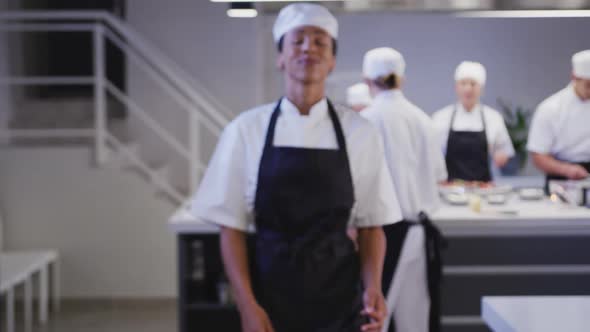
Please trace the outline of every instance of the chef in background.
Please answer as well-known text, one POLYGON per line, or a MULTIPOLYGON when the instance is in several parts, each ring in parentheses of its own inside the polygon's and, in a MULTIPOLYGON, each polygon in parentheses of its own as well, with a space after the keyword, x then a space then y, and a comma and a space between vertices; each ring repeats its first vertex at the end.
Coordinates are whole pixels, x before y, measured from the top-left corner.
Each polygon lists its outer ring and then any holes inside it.
POLYGON ((499 112, 480 101, 486 81, 486 70, 482 64, 475 62, 464 61, 455 70, 455 89, 458 101, 434 113, 432 117, 438 132, 445 157, 449 181, 458 180, 486 182, 492 181, 491 163, 499 168, 504 166, 515 153, 503 118, 499 112))
POLYGON ((366 83, 362 82, 361 83, 357 83, 347 88, 346 93, 346 97, 347 105, 357 112, 360 112, 364 109, 371 104, 371 96, 369 90, 369 88, 366 83))
POLYGON ((572 68, 571 81, 567 86, 543 101, 538 107, 533 117, 529 133, 527 148, 532 155, 532 159, 537 168, 546 174, 545 189, 548 193, 548 181, 552 179, 571 179, 576 180, 588 178, 590 170, 590 50, 584 50, 572 55, 572 68))
POLYGON ((438 142, 431 118, 406 98, 402 91, 406 65, 403 55, 392 48, 382 47, 368 51, 365 55, 363 65, 363 72, 374 102, 361 113, 378 128, 381 133, 385 150, 385 156, 404 219, 402 222, 384 226, 387 243, 383 278, 383 291, 386 297, 389 316, 382 331, 411 332, 434 332, 440 330, 439 294, 440 290, 441 267, 440 253, 441 237, 439 232, 427 216, 439 207, 438 183, 447 178, 444 160, 438 142))

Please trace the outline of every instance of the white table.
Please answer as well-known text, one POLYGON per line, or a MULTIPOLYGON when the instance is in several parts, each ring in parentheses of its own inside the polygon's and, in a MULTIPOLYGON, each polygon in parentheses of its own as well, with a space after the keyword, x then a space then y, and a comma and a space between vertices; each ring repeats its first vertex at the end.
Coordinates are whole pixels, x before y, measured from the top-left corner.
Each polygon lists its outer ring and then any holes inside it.
POLYGON ((557 331, 578 332, 586 332, 590 330, 590 296, 491 296, 482 298, 482 318, 494 332, 553 332, 557 331))
MULTIPOLYGON (((467 206, 452 206, 444 203, 436 212, 431 215, 431 219, 437 224, 446 236, 478 236, 485 235, 514 236, 573 235, 590 234, 590 209, 584 207, 572 206, 562 203, 554 203, 547 199, 536 201, 522 201, 514 194, 510 200, 504 205, 489 205, 482 199, 481 212, 474 212, 467 206)), ((220 231, 218 226, 201 222, 191 215, 187 207, 183 205, 169 220, 168 227, 176 233, 216 233, 220 231)))
POLYGON ((25 331, 31 331, 32 327, 33 304, 32 299, 33 284, 34 278, 37 275, 39 293, 38 297, 39 311, 39 320, 42 324, 47 322, 49 302, 49 273, 52 273, 53 303, 53 308, 56 312, 59 308, 60 289, 59 264, 59 256, 57 252, 50 250, 44 251, 24 251, 4 252, 0 253, 0 294, 5 295, 6 299, 6 332, 14 332, 15 327, 14 320, 14 305, 15 291, 17 287, 22 285, 24 288, 24 321, 25 331))
POLYGON ((482 198, 481 212, 474 212, 467 206, 454 206, 443 204, 431 217, 435 223, 439 226, 444 234, 450 236, 479 236, 483 235, 516 236, 573 235, 590 234, 590 209, 583 207, 573 206, 559 202, 555 203, 546 198, 539 201, 521 201, 514 193, 507 203, 503 205, 489 205, 482 198))

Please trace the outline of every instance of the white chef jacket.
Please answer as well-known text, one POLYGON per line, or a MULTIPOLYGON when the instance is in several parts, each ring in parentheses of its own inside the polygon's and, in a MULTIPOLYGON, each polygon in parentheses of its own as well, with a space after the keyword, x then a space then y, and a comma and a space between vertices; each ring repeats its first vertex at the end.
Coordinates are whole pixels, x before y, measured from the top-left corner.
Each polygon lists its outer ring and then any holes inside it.
MULTIPOLYGON (((432 117, 438 132, 440 142, 442 146, 443 153, 446 154, 448 136, 451 119, 455 105, 457 110, 453 124, 453 130, 460 131, 479 131, 483 130, 483 125, 481 117, 481 104, 477 104, 471 112, 466 111, 460 102, 456 104, 447 106, 433 113, 432 117)), ((483 113, 486 124, 486 134, 488 145, 488 150, 491 156, 497 152, 501 152, 509 157, 514 156, 515 152, 502 115, 494 109, 486 105, 483 105, 483 113)))
MULTIPOLYGON (((197 192, 191 202, 191 212, 198 220, 245 231, 253 225, 253 214, 260 161, 270 118, 277 103, 272 103, 252 109, 241 114, 226 127, 223 132, 197 192)), ((378 131, 367 121, 351 110, 334 106, 344 133, 354 189, 355 200, 348 225, 354 227, 370 227, 394 223, 402 219, 398 201, 389 176, 378 131)), ((282 146, 323 149, 337 149, 338 145, 333 125, 328 113, 327 100, 323 99, 311 108, 309 115, 301 115, 298 109, 286 97, 281 100, 281 113, 277 120, 274 139, 274 146, 282 146)))
POLYGON ((550 154, 560 160, 572 162, 583 162, 590 161, 590 100, 582 101, 575 92, 571 84, 543 101, 537 108, 532 121, 529 133, 527 147, 528 151, 546 154, 550 154))
POLYGON ((400 205, 404 219, 417 221, 419 212, 433 213, 440 205, 437 182, 447 180, 447 173, 444 158, 439 145, 432 121, 423 111, 406 99, 402 92, 396 89, 379 93, 374 99, 373 103, 360 114, 371 121, 381 132, 385 150, 385 156, 400 205))

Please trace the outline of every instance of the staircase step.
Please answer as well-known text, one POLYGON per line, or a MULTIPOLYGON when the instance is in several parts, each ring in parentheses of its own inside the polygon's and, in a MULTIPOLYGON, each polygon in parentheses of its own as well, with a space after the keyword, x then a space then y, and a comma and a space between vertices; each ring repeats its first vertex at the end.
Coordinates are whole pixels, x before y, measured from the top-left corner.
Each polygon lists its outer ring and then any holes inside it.
POLYGON ((140 152, 140 145, 138 142, 134 141, 130 141, 125 143, 124 143, 122 147, 119 148, 121 148, 120 153, 125 156, 127 156, 132 155, 131 156, 139 158, 140 152))
POLYGON ((175 186, 176 190, 180 193, 185 197, 188 197, 192 195, 193 194, 192 191, 188 185, 188 184, 185 186, 175 186))
POLYGON ((42 99, 26 100, 18 104, 15 108, 9 126, 15 129, 37 129, 60 128, 92 128, 94 121, 93 103, 91 98, 71 98, 63 99, 42 99))
MULTIPOLYGON (((95 120, 94 107, 94 99, 81 97, 73 98, 56 98, 26 99, 17 103, 14 108, 15 109, 9 122, 9 127, 16 129, 36 129, 59 128, 88 128, 93 126, 95 120)), ((118 102, 110 98, 106 100, 107 117, 109 120, 120 121, 125 119, 108 115, 116 110, 121 109, 122 105, 118 102)))
POLYGON ((180 200, 179 200, 172 196, 167 193, 168 192, 163 191, 159 191, 155 193, 155 197, 161 199, 168 201, 176 206, 181 204, 184 202, 180 200))
POLYGON ((164 165, 157 166, 152 169, 154 174, 150 174, 150 181, 155 185, 157 185, 159 180, 161 180, 165 181, 169 184, 170 173, 170 169, 168 165, 166 164, 162 164, 164 165))
MULTIPOLYGON (((94 100, 90 98, 79 97, 73 98, 56 98, 26 99, 16 103, 8 123, 8 129, 27 130, 76 129, 94 129, 95 120, 94 109, 94 100)), ((10 139, 5 143, 21 146, 64 146, 93 144, 93 138, 83 137, 19 137, 10 139)), ((115 118, 107 116, 108 128, 109 132, 122 141, 127 140, 129 135, 125 118, 115 118)), ((107 100, 107 113, 115 109, 120 109, 121 105, 113 100, 107 100)))

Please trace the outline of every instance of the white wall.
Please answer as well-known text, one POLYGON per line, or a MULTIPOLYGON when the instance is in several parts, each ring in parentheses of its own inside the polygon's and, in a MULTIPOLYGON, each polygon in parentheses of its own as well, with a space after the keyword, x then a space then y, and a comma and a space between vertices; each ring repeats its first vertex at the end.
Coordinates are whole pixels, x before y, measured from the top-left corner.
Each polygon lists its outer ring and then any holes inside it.
POLYGON ((64 297, 173 297, 176 293, 176 260, 174 235, 167 229, 167 221, 173 210, 172 204, 154 196, 153 188, 136 174, 115 168, 95 168, 90 166, 92 158, 89 148, 29 148, 0 148, 0 206, 4 219, 4 246, 6 250, 19 249, 56 248, 62 256, 62 288, 64 297))
POLYGON ((252 93, 257 87, 251 83, 258 71, 256 67, 256 49, 255 45, 256 31, 255 20, 228 18, 225 12, 228 4, 212 3, 208 1, 176 0, 164 2, 156 0, 128 0, 127 20, 133 27, 158 46, 169 56, 203 84, 230 109, 239 110, 256 104, 256 93, 252 93))

